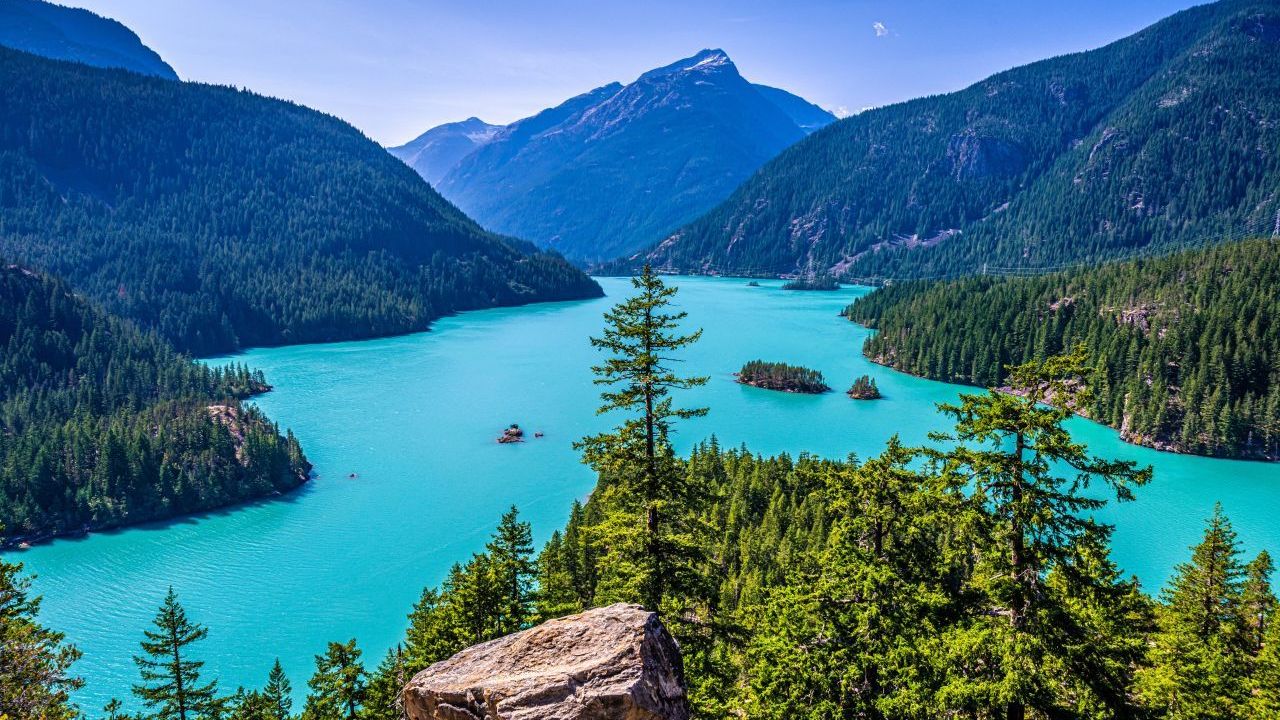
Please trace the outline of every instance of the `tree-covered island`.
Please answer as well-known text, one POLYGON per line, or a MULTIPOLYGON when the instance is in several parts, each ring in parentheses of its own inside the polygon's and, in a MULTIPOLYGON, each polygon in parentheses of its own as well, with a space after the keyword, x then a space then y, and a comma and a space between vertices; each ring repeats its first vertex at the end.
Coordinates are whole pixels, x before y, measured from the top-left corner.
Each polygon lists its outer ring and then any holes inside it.
POLYGON ((820 394, 830 390, 821 372, 800 366, 760 360, 754 360, 746 363, 736 375, 738 383, 766 389, 809 394, 820 394))

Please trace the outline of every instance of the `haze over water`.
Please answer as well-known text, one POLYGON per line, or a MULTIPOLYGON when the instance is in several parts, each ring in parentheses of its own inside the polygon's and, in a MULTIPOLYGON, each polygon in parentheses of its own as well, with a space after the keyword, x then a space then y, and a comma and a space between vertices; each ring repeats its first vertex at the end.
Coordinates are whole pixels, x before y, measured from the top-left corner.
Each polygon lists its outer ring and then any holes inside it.
MULTIPOLYGON (((631 290, 626 280, 604 278, 605 299, 474 312, 440 320, 429 333, 381 340, 254 350, 232 359, 263 370, 276 390, 256 400, 272 418, 295 431, 316 468, 316 480, 289 497, 195 518, 43 545, 15 556, 40 576, 34 586, 45 597, 42 618, 85 652, 76 669, 88 682, 77 700, 94 713, 112 696, 126 699, 137 672, 131 659, 169 584, 179 593, 190 615, 211 628, 197 652, 226 691, 262 685, 273 659, 279 656, 297 691, 304 690, 316 655, 329 640, 358 639, 371 668, 402 635, 406 615, 424 586, 439 584, 451 565, 480 550, 503 510, 515 503, 541 543, 566 520, 571 502, 588 494, 594 481, 570 443, 607 427, 608 419, 594 416, 598 396, 588 368, 600 359, 587 340, 602 329, 601 313, 631 290), (531 431, 528 443, 498 446, 494 438, 512 421, 531 431)), ((870 364, 858 352, 868 331, 837 316, 865 288, 829 292, 784 292, 767 280, 757 289, 733 279, 679 278, 679 304, 705 333, 680 370, 712 376, 709 385, 687 394, 687 403, 711 407, 708 417, 683 424, 675 440, 681 452, 715 432, 723 445, 747 444, 756 453, 876 454, 893 433, 920 444, 928 432, 949 427, 933 406, 971 389, 914 378, 870 364), (815 397, 778 393, 736 385, 731 374, 744 362, 758 357, 820 369, 837 392, 815 397), (886 398, 875 402, 851 402, 841 391, 863 372, 874 376, 886 398)), ((1215 501, 1222 501, 1248 551, 1280 549, 1280 466, 1163 454, 1125 444, 1109 428, 1073 420, 1073 430, 1095 453, 1155 465, 1155 480, 1131 503, 1103 512, 1118 527, 1113 545, 1116 560, 1154 593, 1196 540, 1215 501)))

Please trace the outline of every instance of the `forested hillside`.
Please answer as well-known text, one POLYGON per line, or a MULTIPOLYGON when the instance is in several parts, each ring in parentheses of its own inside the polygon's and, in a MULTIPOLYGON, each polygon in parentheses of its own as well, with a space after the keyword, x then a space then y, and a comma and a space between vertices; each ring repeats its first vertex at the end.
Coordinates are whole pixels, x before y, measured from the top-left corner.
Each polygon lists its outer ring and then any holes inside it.
POLYGON ((1141 32, 1099 49, 1055 58, 1000 73, 965 90, 867 111, 817 132, 768 163, 717 209, 674 233, 641 257, 659 267, 689 271, 764 275, 831 272, 849 278, 950 276, 979 272, 984 266, 1041 270, 1069 262, 1102 260, 1240 233, 1280 231, 1280 4, 1274 0, 1224 0, 1183 11, 1141 32))
POLYGON ((1131 442, 1193 453, 1276 459, 1280 456, 1280 258, 1276 240, 1254 240, 1179 254, 1034 277, 1001 279, 980 277, 937 283, 919 281, 883 288, 855 302, 848 310, 849 318, 878 330, 865 344, 864 351, 871 359, 910 373, 953 382, 995 387, 1006 382, 1006 366, 1052 355, 1082 343, 1088 349, 1093 397, 1084 412, 1118 429, 1131 442))
POLYGON ((256 345, 348 339, 421 330, 433 319, 456 310, 599 295, 599 286, 556 256, 536 253, 530 245, 488 234, 432 190, 416 174, 349 125, 310 109, 231 88, 168 81, 54 61, 0 48, 0 254, 52 272, 115 312, 156 330, 182 350, 203 354, 256 345))
POLYGON ((17 266, 0 265, 0 530, 9 536, 42 536, 88 528, 104 528, 204 510, 292 489, 305 481, 310 468, 291 432, 284 435, 254 407, 242 405, 240 400, 267 388, 262 377, 242 367, 214 371, 177 354, 163 339, 107 314, 71 294, 65 285, 17 266))

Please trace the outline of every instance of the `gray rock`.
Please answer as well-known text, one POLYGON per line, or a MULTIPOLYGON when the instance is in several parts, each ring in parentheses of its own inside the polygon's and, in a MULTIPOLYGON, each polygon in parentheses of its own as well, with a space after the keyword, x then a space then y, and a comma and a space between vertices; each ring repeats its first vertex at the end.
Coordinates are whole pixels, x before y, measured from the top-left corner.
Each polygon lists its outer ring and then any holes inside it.
POLYGON ((403 690, 404 706, 409 720, 686 720, 690 715, 678 646, 655 615, 636 605, 616 604, 556 620, 467 649, 418 673, 403 690))

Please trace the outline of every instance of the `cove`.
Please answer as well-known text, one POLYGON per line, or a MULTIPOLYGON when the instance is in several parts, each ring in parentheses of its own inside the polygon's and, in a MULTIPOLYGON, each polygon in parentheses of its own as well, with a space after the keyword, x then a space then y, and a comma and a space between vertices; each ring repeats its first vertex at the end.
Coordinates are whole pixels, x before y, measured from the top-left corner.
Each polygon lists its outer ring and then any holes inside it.
MULTIPOLYGON (((598 399, 589 368, 600 359, 587 338, 600 332, 603 312, 630 290, 627 280, 606 278, 604 299, 473 312, 440 320, 428 333, 369 341, 253 350, 230 359, 263 370, 276 390, 256 400, 269 416, 298 434, 316 469, 316 479, 294 495, 202 516, 50 543, 14 555, 36 574, 35 590, 44 596, 42 619, 85 652, 75 669, 88 682, 76 699, 92 715, 112 696, 136 708, 128 689, 138 676, 131 658, 168 586, 174 586, 191 616, 211 629, 198 654, 225 691, 262 685, 273 659, 279 656, 299 696, 326 641, 357 638, 371 668, 402 635, 406 614, 424 586, 438 584, 452 564, 481 549, 500 514, 514 502, 532 525, 539 544, 566 521, 571 501, 589 493, 594 480, 570 444, 608 425, 593 413, 598 399), (498 445, 496 435, 513 421, 531 433, 523 444, 498 445)), ((711 376, 709 385, 688 393, 688 403, 710 406, 709 416, 683 424, 676 440, 681 451, 710 436, 766 454, 805 451, 833 457, 874 455, 894 432, 911 444, 948 425, 933 406, 972 389, 923 380, 868 363, 858 352, 868 331, 837 315, 864 287, 831 292, 786 292, 767 280, 757 288, 735 279, 672 278, 691 325, 705 328, 702 341, 685 353, 682 370, 711 376), (795 363, 821 370, 836 392, 811 397, 738 386, 731 374, 749 359, 795 363), (840 392, 864 372, 877 379, 884 400, 853 402, 840 392)), ((1118 525, 1113 545, 1116 560, 1154 593, 1187 555, 1215 501, 1222 501, 1247 551, 1280 550, 1280 466, 1174 455, 1124 444, 1109 428, 1076 419, 1072 431, 1098 454, 1155 465, 1155 480, 1131 503, 1107 508, 1104 518, 1118 525)))

